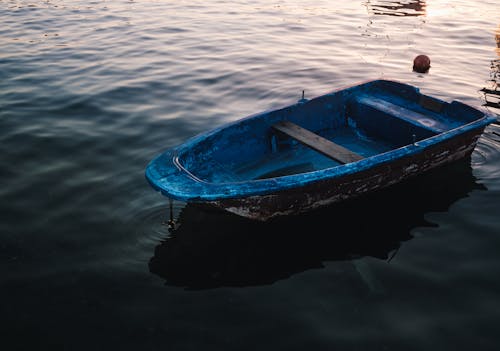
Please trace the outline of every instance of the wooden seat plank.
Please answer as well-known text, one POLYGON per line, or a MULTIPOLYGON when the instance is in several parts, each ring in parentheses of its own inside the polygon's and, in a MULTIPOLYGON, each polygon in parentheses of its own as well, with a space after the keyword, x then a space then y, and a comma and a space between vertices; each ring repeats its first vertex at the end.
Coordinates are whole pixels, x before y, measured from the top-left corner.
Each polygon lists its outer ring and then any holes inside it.
MULTIPOLYGON (((452 128, 453 127, 437 119, 435 114, 427 114, 427 115, 417 111, 411 110, 402 106, 397 105, 385 100, 371 96, 360 96, 356 98, 357 103, 363 104, 377 110, 384 112, 400 119, 405 120, 413 124, 427 129, 436 133, 441 133, 452 128)), ((430 105, 428 101, 426 105, 430 105)), ((438 108, 436 105, 434 108, 438 108)))
POLYGON ((354 162, 363 159, 361 155, 355 153, 342 146, 320 136, 289 121, 281 121, 274 125, 273 128, 295 139, 305 145, 343 164, 354 162))

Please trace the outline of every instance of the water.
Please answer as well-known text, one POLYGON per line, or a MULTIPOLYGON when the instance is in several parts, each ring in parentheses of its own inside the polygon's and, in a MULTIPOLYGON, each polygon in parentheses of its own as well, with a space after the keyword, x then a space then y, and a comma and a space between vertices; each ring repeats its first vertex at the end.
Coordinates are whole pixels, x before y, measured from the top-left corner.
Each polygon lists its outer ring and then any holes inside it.
POLYGON ((447 100, 456 99, 498 114, 499 53, 500 11, 497 0, 478 1, 251 1, 38 1, 0 0, 0 183, 0 276, 1 348, 7 350, 160 350, 335 350, 497 350, 499 342, 500 292, 500 243, 498 214, 500 207, 500 126, 493 125, 487 128, 471 159, 358 201, 269 224, 256 223, 217 212, 206 212, 174 201, 175 230, 168 231, 169 203, 146 184, 143 170, 152 157, 200 132, 253 113, 294 103, 304 90, 307 98, 372 78, 391 78, 419 86, 423 92, 447 100), (423 52, 432 58, 430 74, 412 73, 412 59, 423 52))

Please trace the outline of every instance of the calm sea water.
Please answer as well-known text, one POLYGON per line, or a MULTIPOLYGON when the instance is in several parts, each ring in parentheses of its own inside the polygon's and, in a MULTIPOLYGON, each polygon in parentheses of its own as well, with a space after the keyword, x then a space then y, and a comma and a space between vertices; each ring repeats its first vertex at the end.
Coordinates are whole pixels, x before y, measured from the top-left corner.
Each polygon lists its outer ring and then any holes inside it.
POLYGON ((456 99, 498 114, 498 95, 481 91, 500 84, 500 7, 497 0, 473 1, 325 1, 296 0, 180 1, 139 0, 123 1, 44 1, 0 0, 0 321, 0 348, 10 350, 499 350, 500 339, 500 125, 489 126, 470 159, 372 196, 298 217, 262 224, 215 212, 203 212, 179 202, 172 204, 178 227, 168 231, 169 202, 151 189, 144 179, 144 168, 155 155, 198 133, 249 114, 294 103, 304 89, 307 98, 365 80, 384 77, 418 85, 423 92, 448 100, 456 99), (422 53, 431 56, 432 66, 428 75, 411 72, 413 57, 422 53))

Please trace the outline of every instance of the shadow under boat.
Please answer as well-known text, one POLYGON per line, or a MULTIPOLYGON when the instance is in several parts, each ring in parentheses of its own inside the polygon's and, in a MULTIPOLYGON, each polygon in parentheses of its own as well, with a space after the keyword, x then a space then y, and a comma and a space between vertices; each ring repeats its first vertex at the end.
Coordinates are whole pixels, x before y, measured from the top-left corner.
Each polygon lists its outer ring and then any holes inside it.
POLYGON ((390 260, 402 243, 412 238, 411 229, 420 226, 436 226, 425 219, 425 213, 446 210, 459 199, 467 196, 474 189, 486 189, 475 181, 470 165, 470 157, 381 191, 302 215, 280 218, 265 223, 253 221, 218 210, 209 211, 189 204, 181 210, 176 226, 157 247, 148 267, 151 272, 165 279, 167 285, 182 286, 188 289, 202 289, 226 286, 247 286, 269 284, 306 270, 323 267, 324 261, 350 260, 366 256, 390 260))

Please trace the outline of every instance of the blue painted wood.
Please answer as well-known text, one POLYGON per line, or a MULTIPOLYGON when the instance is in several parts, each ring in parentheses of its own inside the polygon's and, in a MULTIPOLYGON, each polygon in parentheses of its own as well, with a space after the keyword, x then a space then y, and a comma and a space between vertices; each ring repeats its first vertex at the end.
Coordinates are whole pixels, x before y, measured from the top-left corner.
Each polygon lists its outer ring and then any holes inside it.
POLYGON ((272 126, 275 129, 289 136, 334 160, 343 164, 357 161, 363 158, 363 157, 342 146, 307 130, 289 121, 282 121, 272 126))
POLYGON ((377 111, 384 113, 392 119, 396 118, 401 119, 415 125, 416 126, 427 130, 436 134, 451 129, 460 125, 460 122, 451 120, 445 120, 438 114, 431 114, 430 112, 424 113, 404 107, 374 96, 364 96, 356 97, 356 104, 365 105, 377 111))
POLYGON ((415 87, 394 81, 376 80, 357 85, 275 110, 259 113, 201 134, 170 150, 166 151, 150 162, 146 169, 146 177, 152 187, 169 197, 183 201, 213 205, 249 218, 262 219, 305 211, 396 183, 406 178, 470 154, 475 146, 477 139, 487 125, 497 120, 492 116, 457 101, 449 103, 423 95, 415 87), (331 142, 362 156, 345 164, 315 151, 293 138, 275 132, 273 126, 285 121, 298 125, 331 142))

